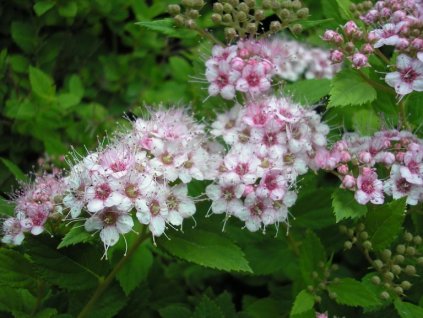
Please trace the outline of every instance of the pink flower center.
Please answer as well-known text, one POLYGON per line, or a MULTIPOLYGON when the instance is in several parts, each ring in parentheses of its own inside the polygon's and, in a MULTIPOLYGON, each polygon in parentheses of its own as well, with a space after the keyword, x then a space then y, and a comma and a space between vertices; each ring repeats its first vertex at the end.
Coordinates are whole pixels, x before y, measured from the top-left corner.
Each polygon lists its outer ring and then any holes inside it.
POLYGON ((117 161, 110 165, 110 169, 114 172, 120 172, 126 170, 126 164, 120 161, 117 161))
POLYGON ((409 192, 411 188, 411 184, 407 182, 405 178, 401 178, 396 181, 396 186, 399 192, 403 193, 407 193, 409 192))
POLYGON ((263 212, 264 208, 264 206, 262 202, 256 202, 250 209, 251 214, 257 216, 261 216, 263 212))
POLYGON ((104 224, 109 226, 112 225, 116 224, 117 220, 119 215, 115 211, 107 209, 104 213, 102 213, 100 217, 104 224))
POLYGON ((400 74, 401 80, 408 84, 414 82, 419 75, 413 68, 409 67, 400 71, 400 74))
POLYGON ((246 78, 247 83, 252 87, 255 87, 259 85, 260 80, 259 76, 255 73, 250 73, 246 78))
POLYGON ((170 210, 177 210, 179 206, 179 200, 175 197, 176 196, 172 194, 168 196, 166 202, 167 205, 170 210))
POLYGON ((277 183, 276 177, 272 175, 267 175, 264 180, 264 184, 267 189, 271 191, 277 188, 278 184, 277 183))
POLYGON ((135 199, 138 197, 139 193, 138 189, 137 188, 134 184, 128 184, 125 189, 125 193, 128 198, 135 199))
POLYGON ((153 200, 150 204, 149 206, 150 212, 153 215, 157 215, 159 214, 161 209, 160 206, 159 202, 157 200, 153 200))
POLYGON ((223 189, 222 190, 222 195, 225 200, 229 201, 233 199, 234 197, 235 199, 234 191, 233 187, 227 187, 223 189))
POLYGON ((249 171, 249 167, 248 163, 238 163, 238 164, 235 169, 235 171, 238 175, 242 175, 241 176, 245 174, 249 171))
POLYGON ((228 77, 226 74, 220 73, 217 77, 215 81, 216 85, 221 89, 228 85, 229 82, 228 77))
POLYGON ((271 146, 276 144, 277 142, 277 140, 276 133, 266 133, 263 137, 263 141, 266 146, 271 146))
POLYGON ((415 162, 416 161, 411 161, 407 166, 411 173, 415 174, 419 174, 420 172, 420 170, 419 163, 415 162))
POLYGON ((110 186, 106 183, 104 183, 102 184, 96 188, 95 197, 96 198, 102 200, 106 200, 112 192, 110 186))
POLYGON ((267 116, 266 116, 262 113, 260 112, 258 113, 253 116, 253 120, 254 124, 259 125, 263 125, 265 124, 267 120, 267 116))
POLYGON ((369 180, 364 180, 366 181, 363 181, 361 186, 361 190, 368 194, 370 194, 374 192, 374 186, 373 181, 369 180))

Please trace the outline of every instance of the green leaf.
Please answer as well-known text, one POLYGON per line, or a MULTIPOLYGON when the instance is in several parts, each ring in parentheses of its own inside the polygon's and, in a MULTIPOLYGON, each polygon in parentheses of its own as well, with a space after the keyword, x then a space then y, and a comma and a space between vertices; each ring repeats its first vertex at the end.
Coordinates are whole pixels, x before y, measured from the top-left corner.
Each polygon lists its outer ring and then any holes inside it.
POLYGON ((235 306, 232 300, 232 296, 226 291, 225 291, 213 300, 216 302, 216 303, 220 308, 225 317, 226 318, 231 318, 236 316, 236 311, 235 306))
POLYGON ((36 29, 31 23, 27 23, 16 21, 11 23, 11 36, 14 41, 21 49, 27 53, 33 53, 36 48, 37 44, 37 38, 36 29))
POLYGON ((326 25, 330 24, 335 21, 333 18, 327 18, 329 19, 313 20, 309 20, 299 21, 299 24, 301 24, 303 28, 303 30, 316 27, 316 26, 323 27, 328 26, 326 25))
POLYGON ((36 267, 36 272, 46 281, 66 289, 73 290, 81 290, 95 287, 98 283, 98 275, 69 257, 46 245, 34 239, 29 239, 25 242, 30 251, 30 255, 36 267))
POLYGON ((75 17, 78 11, 77 1, 70 1, 61 5, 58 10, 59 13, 62 17, 71 18, 75 17))
POLYGON ((320 261, 326 263, 327 259, 326 252, 318 236, 317 236, 311 231, 307 231, 306 235, 304 239, 300 248, 300 259, 299 257, 300 264, 300 268, 304 281, 308 284, 313 282, 312 272, 318 269, 320 261))
POLYGON ((329 107, 335 107, 353 105, 360 105, 371 102, 376 99, 377 95, 377 91, 356 72, 352 70, 346 69, 337 74, 332 80, 330 95, 329 107))
POLYGON ((386 204, 379 206, 375 206, 369 209, 365 223, 368 234, 374 250, 382 250, 391 244, 395 239, 399 232, 400 232, 405 215, 405 207, 406 209, 405 198, 393 201, 388 204, 386 204))
POLYGON ((423 117, 423 107, 421 107, 423 104, 423 92, 414 92, 411 94, 407 96, 405 100, 406 108, 406 113, 410 115, 406 117, 408 121, 409 121, 419 130, 421 124, 421 120, 423 117))
POLYGON ((0 251, 0 285, 14 287, 19 288, 24 287, 28 287, 34 284, 35 282, 33 267, 29 261, 21 254, 13 250, 2 248, 0 251))
POLYGON ((32 311, 36 303, 36 299, 28 290, 24 289, 20 289, 12 287, 7 286, 3 286, 0 290, 0 311, 4 311, 8 312, 13 313, 15 317, 22 317, 26 314, 31 314, 32 311))
POLYGON ((182 304, 171 304, 158 310, 161 317, 164 318, 186 318, 191 316, 191 312, 187 306, 182 304))
POLYGON ((58 314, 57 310, 53 308, 44 308, 35 315, 34 314, 34 318, 51 318, 55 317, 57 318, 58 314))
POLYGON ((15 209, 14 204, 1 197, 0 198, 0 215, 10 216, 14 216, 15 213, 14 210, 15 209))
POLYGON ((58 100, 62 109, 67 109, 79 104, 81 99, 77 96, 71 93, 63 93, 58 96, 58 100))
POLYGON ((377 296, 372 291, 368 289, 366 285, 362 283, 351 278, 341 278, 338 282, 329 284, 327 288, 329 292, 337 294, 335 299, 337 303, 350 306, 354 306, 369 307, 378 306, 381 302, 377 296))
POLYGON ((365 136, 369 136, 380 130, 380 120, 378 115, 371 109, 361 109, 353 113, 353 122, 354 130, 361 135, 365 136))
POLYGON ((346 20, 350 20, 354 19, 354 17, 349 9, 351 2, 350 0, 336 0, 337 4, 338 4, 339 12, 342 18, 346 20))
POLYGON ((57 248, 59 249, 70 246, 75 245, 80 243, 84 243, 89 242, 93 240, 93 238, 92 234, 86 231, 83 226, 74 226, 63 238, 57 248))
POLYGON ((418 306, 411 303, 401 301, 400 299, 396 299, 394 303, 396 309, 401 318, 419 318, 423 317, 423 308, 418 306))
POLYGON ((188 82, 188 76, 192 73, 192 69, 189 63, 184 59, 178 56, 174 56, 169 59, 169 62, 172 76, 177 80, 184 82, 188 82))
POLYGON ((38 96, 46 100, 54 100, 55 96, 55 87, 54 82, 52 78, 39 69, 34 67, 30 66, 29 71, 29 78, 31 86, 32 91, 38 96))
POLYGON ((136 24, 149 30, 153 31, 158 32, 171 37, 184 38, 195 36, 194 32, 190 30, 186 30, 176 29, 174 26, 173 19, 169 18, 166 19, 150 21, 141 21, 134 24, 136 24))
POLYGON ((69 87, 70 93, 71 93, 76 96, 81 100, 84 95, 84 87, 82 82, 79 76, 74 74, 74 75, 71 76, 69 80, 69 87))
POLYGON ((280 301, 270 298, 263 298, 258 300, 247 306, 243 311, 248 314, 249 317, 254 318, 268 318, 281 317, 284 309, 280 305, 280 301))
POLYGON ((47 12, 55 6, 55 1, 51 0, 41 0, 43 1, 39 1, 35 4, 34 4, 33 8, 37 16, 41 16, 47 12))
POLYGON ((325 96, 329 94, 330 90, 330 85, 331 81, 328 79, 310 79, 308 80, 303 80, 297 81, 291 84, 287 84, 284 90, 286 94, 292 95, 294 101, 298 102, 304 105, 310 105, 315 103, 325 96))
POLYGON ((28 181, 28 176, 26 176, 18 166, 9 160, 5 158, 1 158, 0 156, 0 159, 2 162, 6 167, 12 174, 16 179, 23 181, 28 181))
POLYGON ((158 245, 171 254, 185 260, 196 263, 203 266, 228 271, 241 271, 252 272, 252 271, 241 249, 230 240, 224 236, 198 229, 189 229, 183 233, 181 232, 174 232, 170 235, 170 240, 161 238, 158 245))
POLYGON ((116 317, 118 313, 125 305, 127 301, 127 298, 119 288, 120 287, 116 286, 109 287, 103 295, 97 301, 94 305, 89 314, 89 318, 111 318, 116 317))
POLYGON ((28 59, 25 56, 17 54, 18 55, 13 55, 9 57, 10 64, 13 70, 14 71, 18 73, 25 73, 28 71, 29 63, 28 59))
POLYGON ((294 302, 293 307, 290 313, 291 316, 301 314, 313 308, 314 304, 314 297, 308 291, 304 290, 302 290, 296 297, 294 302))
POLYGON ((332 197, 332 205, 336 220, 337 223, 342 220, 350 218, 352 219, 356 219, 366 215, 367 211, 366 205, 361 205, 355 200, 353 192, 346 190, 338 188, 333 192, 332 197))
POLYGON ((203 296, 198 304, 195 309, 194 314, 190 317, 193 318, 224 318, 224 316, 220 309, 220 307, 212 300, 208 297, 208 296, 204 295, 203 296))
MULTIPOLYGON (((132 256, 125 264, 118 273, 116 277, 126 295, 129 295, 140 283, 146 279, 150 269, 153 263, 153 256, 150 249, 145 245, 140 246, 137 250, 132 256)), ((129 246, 133 243, 129 242, 129 246)))

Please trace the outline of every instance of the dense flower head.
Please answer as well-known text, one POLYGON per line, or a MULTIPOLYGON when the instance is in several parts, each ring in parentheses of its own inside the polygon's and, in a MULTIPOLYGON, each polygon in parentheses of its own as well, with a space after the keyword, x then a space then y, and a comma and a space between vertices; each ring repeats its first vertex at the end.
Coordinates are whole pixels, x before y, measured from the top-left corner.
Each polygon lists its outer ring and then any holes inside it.
POLYGON ((209 83, 208 92, 210 96, 220 95, 225 99, 233 99, 238 91, 253 97, 268 92, 271 88, 273 77, 278 76, 283 79, 290 80, 296 80, 303 76, 307 78, 331 78, 339 69, 339 65, 332 65, 329 56, 329 52, 316 48, 310 48, 295 41, 288 41, 277 38, 270 40, 242 40, 225 48, 219 45, 213 46, 212 55, 206 62, 206 78, 209 83))
POLYGON ((196 210, 194 200, 188 194, 187 184, 193 179, 200 180, 213 179, 216 175, 216 157, 221 148, 214 146, 207 139, 203 125, 199 124, 183 109, 172 109, 166 110, 160 109, 152 113, 149 119, 136 119, 130 131, 116 134, 111 141, 85 156, 73 152, 69 173, 63 178, 53 175, 45 175, 36 178, 35 183, 26 187, 16 199, 16 216, 3 223, 4 242, 20 244, 23 238, 22 232, 30 232, 35 235, 41 233, 44 225, 55 208, 60 207, 65 220, 84 220, 85 230, 98 232, 106 250, 117 243, 120 237, 133 229, 134 221, 133 212, 140 223, 146 224, 153 236, 161 236, 168 226, 182 226, 183 220, 193 216, 196 210))
POLYGON ((4 235, 2 239, 4 243, 20 244, 24 238, 24 233, 28 232, 34 235, 38 235, 44 232, 46 224, 50 218, 56 213, 60 213, 61 209, 58 203, 62 195, 65 186, 61 177, 60 171, 55 171, 52 173, 45 173, 41 175, 37 175, 32 183, 23 185, 22 189, 17 192, 14 196, 15 205, 15 216, 6 219, 3 225, 3 229, 4 235))
POLYGON ((305 174, 310 167, 315 169, 314 158, 317 152, 326 146, 326 136, 329 131, 328 126, 320 121, 320 117, 314 110, 306 109, 284 97, 265 97, 267 98, 250 100, 244 106, 238 105, 225 114, 218 115, 217 119, 212 125, 211 135, 222 138, 230 148, 222 159, 218 169, 219 173, 214 183, 206 187, 206 193, 212 201, 211 212, 218 214, 225 213, 227 217, 234 216, 242 220, 249 231, 265 230, 266 226, 288 221, 288 208, 294 204, 297 196, 294 188, 298 176, 305 174))
POLYGON ((361 204, 371 203, 376 204, 383 204, 386 195, 391 196, 395 199, 407 197, 407 204, 415 205, 423 201, 423 141, 408 131, 388 130, 382 130, 369 137, 362 137, 355 133, 346 133, 342 140, 335 143, 330 151, 325 150, 325 159, 315 162, 321 168, 329 170, 337 169, 342 180, 342 187, 355 191, 355 199, 361 204), (384 179, 380 176, 389 175, 384 179))

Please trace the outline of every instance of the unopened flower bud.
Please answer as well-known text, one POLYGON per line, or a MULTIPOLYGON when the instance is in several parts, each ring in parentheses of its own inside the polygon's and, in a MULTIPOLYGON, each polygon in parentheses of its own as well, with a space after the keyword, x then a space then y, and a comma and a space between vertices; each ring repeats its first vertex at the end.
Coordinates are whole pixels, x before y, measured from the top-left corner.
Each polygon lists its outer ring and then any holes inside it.
POLYGON ((307 8, 301 8, 303 9, 299 9, 296 13, 298 17, 298 18, 302 19, 306 18, 309 14, 309 9, 307 8))
POLYGON ((402 281, 401 284, 400 284, 403 289, 406 290, 410 289, 412 286, 412 284, 408 281, 404 280, 406 281, 402 281))
POLYGON ((347 228, 345 225, 340 225, 339 227, 339 231, 344 234, 346 234, 348 229, 347 228))
POLYGON ((422 256, 418 258, 417 261, 418 265, 423 266, 423 256, 422 256))
POLYGON ((277 32, 281 30, 282 28, 282 26, 280 22, 278 21, 272 21, 270 25, 270 30, 273 32, 277 32))
POLYGON ((264 9, 266 10, 271 9, 272 3, 272 1, 270 0, 263 0, 262 3, 263 10, 264 9))
POLYGON ((412 265, 407 265, 404 270, 404 271, 407 275, 414 276, 416 273, 416 268, 412 265))
POLYGON ((354 21, 349 21, 344 25, 343 29, 345 33, 346 34, 350 36, 354 34, 359 30, 358 27, 354 21))
POLYGON ((358 52, 353 55, 351 60, 354 68, 355 68, 359 69, 363 67, 368 66, 368 60, 367 56, 363 54, 358 52))
POLYGON ((184 16, 183 16, 179 14, 180 15, 176 15, 174 18, 175 24, 178 26, 183 26, 185 24, 185 20, 184 16))
POLYGON ((394 275, 393 273, 388 271, 389 272, 385 272, 384 275, 385 279, 389 281, 392 281, 394 279, 394 275))
POLYGON ((336 299, 337 297, 337 293, 335 292, 329 292, 329 294, 328 294, 330 299, 336 299))
POLYGON ((343 187, 347 189, 353 189, 355 187, 356 183, 356 182, 355 178, 351 175, 347 175, 343 177, 342 182, 343 187))
POLYGON ((237 6, 237 8, 238 10, 244 12, 244 13, 248 13, 250 9, 248 5, 246 3, 242 2, 237 6))
POLYGON ((256 4, 256 1, 254 0, 244 0, 244 4, 245 2, 249 8, 254 8, 256 4))
POLYGON ((228 14, 224 14, 223 17, 223 22, 227 23, 231 23, 233 21, 232 16, 233 15, 226 13, 228 14))
POLYGON ((224 33, 225 31, 225 35, 228 40, 232 40, 236 38, 237 34, 236 30, 233 28, 225 28, 224 33))
POLYGON ((391 268, 392 272, 396 275, 399 275, 400 274, 402 270, 400 266, 396 264, 394 266, 393 264, 391 268))
POLYGON ((223 11, 226 13, 232 13, 233 9, 233 8, 229 3, 225 3, 223 6, 223 11))
POLYGON ((287 9, 281 9, 279 12, 279 16, 283 19, 287 19, 289 16, 290 18, 291 12, 287 9))
POLYGON ((337 167, 337 171, 341 174, 343 175, 347 173, 348 173, 349 169, 347 165, 341 165, 337 167))
POLYGON ((403 293, 404 292, 402 287, 398 286, 397 285, 394 289, 394 290, 398 295, 402 295, 403 293))
POLYGON ((403 263, 405 259, 405 257, 403 255, 399 254, 397 255, 395 255, 394 260, 395 262, 399 263, 403 263))
POLYGON ((380 277, 375 275, 375 277, 374 275, 371 279, 372 283, 377 284, 375 285, 379 285, 381 282, 381 281, 380 277))
POLYGON ((422 243, 422 239, 421 236, 417 235, 415 236, 414 237, 413 241, 416 245, 420 245, 422 243))
POLYGON ((181 9, 179 5, 175 4, 170 4, 168 7, 168 11, 170 15, 174 16, 180 13, 181 11, 181 9))
POLYGON ((347 241, 344 243, 344 249, 348 250, 351 249, 353 244, 351 243, 353 242, 347 241))
POLYGON ((361 49, 361 52, 365 54, 369 54, 373 53, 374 49, 372 45, 368 43, 367 43, 363 45, 361 49))
POLYGON ((239 22, 245 22, 247 20, 247 16, 245 12, 241 11, 239 11, 238 13, 237 11, 236 18, 239 22))
POLYGON ((384 264, 383 263, 380 259, 376 259, 373 263, 374 267, 379 270, 382 268, 383 268, 384 264))
POLYGON ((398 254, 404 254, 406 249, 405 245, 401 244, 399 245, 397 245, 396 250, 398 254))
POLYGON ((215 13, 213 14, 212 14, 211 18, 214 23, 216 24, 220 24, 222 21, 222 16, 219 14, 215 13))
POLYGON ((416 253, 416 249, 412 246, 408 246, 406 249, 406 254, 412 256, 414 256, 416 253))
POLYGON ((216 1, 213 5, 213 11, 216 13, 223 13, 223 5, 221 3, 217 2, 216 1))
POLYGON ((291 29, 294 34, 298 34, 302 32, 303 28, 301 24, 294 24, 291 28, 291 29))
POLYGON ((385 291, 383 291, 382 293, 381 291, 380 297, 384 300, 388 300, 390 297, 389 293, 385 291))
POLYGON ((197 19, 199 16, 199 12, 200 11, 196 10, 192 9, 194 10, 190 10, 187 12, 187 16, 192 19, 197 19))
POLYGON ((247 27, 246 28, 248 33, 253 34, 257 32, 257 27, 255 23, 248 23, 247 27))
POLYGON ((265 19, 265 15, 263 10, 256 10, 254 14, 254 16, 257 21, 261 21, 265 19))
POLYGON ((362 245, 363 245, 363 246, 366 250, 370 250, 372 247, 372 243, 370 241, 366 240, 367 241, 364 241, 362 245))
POLYGON ((342 62, 344 58, 344 54, 341 51, 337 50, 332 50, 330 54, 330 60, 334 63, 338 63, 342 62))

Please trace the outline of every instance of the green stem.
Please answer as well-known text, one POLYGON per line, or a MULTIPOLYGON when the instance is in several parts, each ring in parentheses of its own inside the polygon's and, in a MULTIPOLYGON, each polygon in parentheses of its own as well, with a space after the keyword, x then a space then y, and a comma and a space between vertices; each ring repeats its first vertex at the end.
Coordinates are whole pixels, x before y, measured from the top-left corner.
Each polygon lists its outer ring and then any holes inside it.
POLYGON ((411 125, 408 123, 406 114, 405 101, 401 100, 399 103, 399 117, 401 126, 405 127, 407 130, 411 130, 411 125))
POLYGON ((88 317, 89 313, 96 302, 105 291, 108 287, 113 281, 116 275, 119 271, 132 256, 136 252, 139 247, 149 236, 149 234, 142 231, 137 239, 130 248, 125 256, 121 258, 121 259, 105 279, 101 281, 97 288, 92 296, 81 311, 77 317, 79 318, 88 317))
POLYGON ((381 60, 387 64, 387 67, 390 63, 390 62, 388 58, 387 58, 377 47, 374 51, 376 55, 380 58, 381 58, 381 60))
POLYGON ((214 43, 215 44, 222 45, 220 46, 224 46, 226 45, 211 34, 211 33, 199 27, 197 27, 192 30, 194 30, 202 36, 208 39, 214 43))

